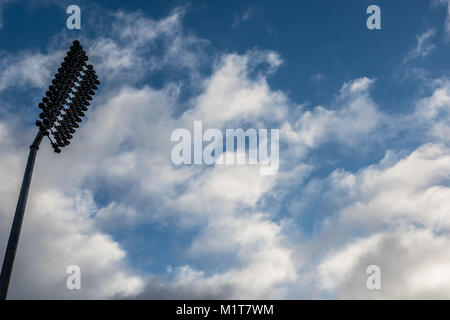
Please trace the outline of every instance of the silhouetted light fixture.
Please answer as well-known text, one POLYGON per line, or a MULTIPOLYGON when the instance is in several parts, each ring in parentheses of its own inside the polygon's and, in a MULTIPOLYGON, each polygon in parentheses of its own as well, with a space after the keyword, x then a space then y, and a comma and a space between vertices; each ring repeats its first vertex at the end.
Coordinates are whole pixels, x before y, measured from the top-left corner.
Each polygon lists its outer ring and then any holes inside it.
POLYGON ((100 83, 93 66, 87 64, 88 58, 79 41, 75 39, 52 82, 38 106, 41 111, 39 118, 35 123, 39 130, 31 146, 24 177, 7 246, 0 277, 0 300, 6 299, 22 224, 32 174, 37 151, 44 136, 48 137, 55 153, 60 153, 62 148, 70 144, 70 141, 88 109, 89 103, 100 83))

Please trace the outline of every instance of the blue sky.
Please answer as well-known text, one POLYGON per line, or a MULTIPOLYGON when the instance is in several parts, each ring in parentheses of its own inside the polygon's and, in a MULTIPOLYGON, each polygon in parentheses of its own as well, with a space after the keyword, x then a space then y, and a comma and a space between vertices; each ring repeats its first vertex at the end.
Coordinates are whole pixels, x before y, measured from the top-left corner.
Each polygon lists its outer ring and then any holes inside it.
POLYGON ((450 282, 444 270, 450 266, 449 242, 450 114, 450 1, 287 1, 281 5, 274 1, 80 1, 0 1, 0 114, 1 176, 6 183, 0 190, 0 250, 4 248, 26 156, 26 147, 34 135, 39 102, 71 41, 80 39, 102 82, 93 107, 70 147, 56 157, 45 144, 40 150, 10 294, 15 298, 385 298, 438 298, 450 295, 450 282), (170 133, 178 127, 192 130, 193 120, 202 120, 206 128, 280 128, 280 170, 276 176, 260 176, 253 166, 174 166, 170 160, 170 133), (83 290, 70 291, 65 288, 66 266, 73 264, 81 266, 83 290), (382 291, 366 289, 366 267, 374 264, 382 267, 382 291), (81 9, 81 30, 66 29, 66 7, 77 3, 81 9), (366 29, 366 7, 376 3, 381 9, 381 30, 366 29))

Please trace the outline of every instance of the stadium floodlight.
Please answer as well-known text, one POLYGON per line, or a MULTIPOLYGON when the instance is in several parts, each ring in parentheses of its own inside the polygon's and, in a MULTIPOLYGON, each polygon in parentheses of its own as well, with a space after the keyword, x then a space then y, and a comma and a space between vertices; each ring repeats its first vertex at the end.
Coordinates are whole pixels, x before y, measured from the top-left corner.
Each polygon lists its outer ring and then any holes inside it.
POLYGON ((55 153, 60 153, 62 148, 68 145, 86 112, 94 94, 100 84, 93 66, 87 63, 88 58, 79 41, 75 40, 69 50, 43 99, 37 106, 42 110, 36 123, 39 130, 31 146, 23 180, 6 250, 0 277, 0 300, 6 299, 18 243, 35 160, 39 146, 45 136, 49 139, 55 153))

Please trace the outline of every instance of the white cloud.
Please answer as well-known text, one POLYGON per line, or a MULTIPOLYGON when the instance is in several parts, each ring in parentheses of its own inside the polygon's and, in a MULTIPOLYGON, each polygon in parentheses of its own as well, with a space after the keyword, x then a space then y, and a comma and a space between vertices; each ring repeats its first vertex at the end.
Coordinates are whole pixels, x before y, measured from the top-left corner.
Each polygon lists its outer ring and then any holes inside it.
POLYGON ((376 79, 370 79, 366 77, 362 77, 354 80, 350 82, 346 82, 342 87, 340 92, 342 97, 352 96, 350 95, 361 93, 366 93, 369 88, 374 84, 375 80, 376 79))
MULTIPOLYGON (((262 178, 257 167, 214 167, 209 170, 188 167, 174 168, 170 161, 170 134, 173 129, 190 124, 188 114, 177 119, 173 114, 178 107, 179 87, 173 82, 158 91, 146 86, 139 89, 123 85, 123 78, 116 79, 113 75, 119 70, 122 77, 135 77, 134 72, 141 67, 147 51, 141 51, 140 45, 147 46, 160 32, 165 36, 180 35, 178 15, 156 22, 147 20, 140 15, 131 17, 121 14, 119 18, 131 23, 136 29, 155 28, 154 36, 148 36, 127 51, 127 36, 123 41, 103 37, 97 41, 107 49, 91 56, 106 61, 98 65, 100 74, 106 75, 108 99, 98 96, 95 109, 89 112, 89 118, 70 147, 57 157, 49 149, 44 141, 38 160, 34 179, 42 191, 31 198, 27 216, 36 215, 41 223, 29 224, 33 221, 29 218, 27 234, 22 240, 22 259, 16 263, 29 268, 17 268, 18 277, 28 282, 13 281, 12 297, 44 297, 37 289, 46 285, 50 287, 46 297, 75 297, 65 290, 65 264, 79 264, 89 285, 78 296, 89 298, 100 298, 138 294, 142 287, 142 278, 132 274, 126 263, 125 252, 98 228, 112 229, 120 225, 136 223, 140 219, 163 221, 169 216, 176 214, 182 228, 194 224, 181 216, 179 211, 189 213, 185 216, 197 217, 194 223, 207 224, 202 234, 208 234, 221 225, 229 231, 219 236, 232 239, 241 232, 231 224, 247 208, 256 206, 261 197, 273 184, 273 178, 262 178), (91 189, 100 183, 116 200, 98 208, 92 199, 91 189), (40 247, 32 253, 30 237, 43 232, 46 227, 46 238, 34 243, 40 247), (215 221, 204 213, 209 207, 211 212, 220 207, 215 221), (160 205, 150 206, 161 210, 148 210, 148 200, 160 205), (37 288, 25 294, 19 287, 37 288), (34 280, 35 271, 40 272, 42 280, 34 280), (178 188, 184 185, 189 190, 180 194, 178 188), (47 258, 44 262, 36 257, 37 253, 47 258), (55 223, 46 225, 47 219, 52 219, 55 223), (75 194, 83 187, 81 197, 75 194), (205 207, 197 206, 200 200, 205 207), (195 175, 192 183, 187 180, 195 175), (57 185, 60 192, 54 191, 57 185)), ((212 75, 204 80, 205 90, 194 103, 191 112, 206 122, 220 124, 239 119, 243 115, 248 115, 251 122, 265 116, 265 111, 285 103, 285 97, 280 93, 271 91, 265 79, 282 61, 274 52, 252 51, 245 55, 225 55, 212 75), (215 110, 226 107, 228 93, 234 96, 234 110, 218 115, 210 109, 222 92, 222 100, 215 110), (250 76, 249 72, 257 72, 256 77, 250 76)), ((283 244, 279 225, 264 214, 248 212, 246 218, 240 217, 242 223, 249 229, 246 238, 233 245, 240 250, 234 253, 241 261, 239 266, 230 266, 226 271, 204 279, 198 286, 204 285, 203 293, 212 290, 213 283, 233 290, 220 292, 222 296, 228 293, 234 296, 257 296, 262 288, 268 289, 296 276, 290 258, 290 251, 283 244), (278 272, 264 282, 245 289, 237 281, 243 281, 255 272, 266 268, 278 272), (256 242, 268 244, 247 256, 238 257, 244 252, 249 252, 256 242), (276 260, 268 259, 272 254, 276 260)), ((203 274, 188 265, 175 270, 194 270, 179 273, 174 281, 189 282, 189 276, 203 274)), ((39 54, 25 58, 52 62, 56 58, 39 54)), ((174 58, 185 53, 187 46, 182 46, 173 53, 174 58)), ((45 85, 46 79, 32 78, 36 84, 45 85)), ((12 204, 16 194, 10 191, 8 198, 12 204)), ((13 177, 20 177, 20 173, 14 172, 13 177)), ((210 247, 212 253, 220 250, 210 247)), ((6 228, 1 235, 8 234, 6 228)))
POLYGON ((98 71, 106 81, 122 84, 129 83, 134 83, 151 71, 189 69, 191 79, 197 79, 199 73, 208 57, 202 52, 208 42, 184 32, 182 25, 182 19, 185 12, 183 8, 177 8, 168 16, 159 20, 155 20, 145 16, 141 12, 127 13, 120 11, 112 13, 107 25, 112 25, 111 29, 103 30, 96 39, 86 39, 94 62, 98 71))
POLYGON ((448 39, 450 36, 450 1, 447 1, 447 15, 445 23, 445 31, 447 35, 448 39))
POLYGON ((404 58, 403 62, 406 63, 418 58, 423 58, 429 55, 436 47, 436 46, 429 42, 432 38, 433 39, 436 33, 434 29, 430 29, 423 33, 418 36, 417 37, 417 45, 409 51, 405 58, 404 58))
POLYGON ((447 39, 448 41, 450 38, 450 1, 448 0, 434 0, 434 4, 441 4, 446 6, 446 12, 447 10, 446 18, 444 26, 444 32, 446 33, 447 39))
MULTIPOLYGON (((165 19, 152 20, 139 13, 114 13, 114 26, 96 38, 85 40, 105 85, 101 90, 87 121, 74 138, 74 143, 57 156, 49 152, 48 144, 44 143, 39 154, 11 295, 18 297, 106 298, 110 297, 197 298, 273 298, 294 297, 311 280, 314 291, 330 290, 336 297, 365 297, 365 269, 360 270, 369 260, 381 264, 384 276, 393 284, 383 284, 382 297, 400 297, 402 292, 394 288, 410 288, 409 297, 441 296, 440 290, 447 290, 447 277, 429 276, 449 264, 443 249, 449 240, 438 232, 447 231, 449 152, 444 139, 447 126, 448 86, 442 82, 430 97, 422 99, 414 116, 423 118, 424 125, 441 143, 427 144, 405 156, 389 152, 383 161, 354 173, 337 170, 323 182, 331 189, 318 198, 323 203, 326 195, 341 201, 309 241, 295 237, 301 228, 292 220, 280 218, 268 203, 301 184, 314 167, 303 163, 309 152, 327 142, 336 142, 353 148, 370 143, 386 117, 369 94, 376 80, 364 77, 345 82, 329 108, 304 106, 296 109, 285 93, 271 89, 267 79, 282 63, 281 57, 274 51, 251 50, 243 54, 222 53, 214 65, 201 48, 208 43, 184 32, 182 26, 183 10, 176 10, 165 19), (282 126, 281 141, 287 144, 279 176, 261 176, 257 166, 174 167, 170 161, 170 133, 178 127, 191 128, 193 120, 202 120, 206 127, 237 127, 243 123, 258 127, 282 126), (166 223, 175 219, 174 228, 195 230, 196 234, 187 246, 190 263, 171 266, 166 274, 143 277, 128 265, 126 252, 105 232, 140 222, 166 223), (75 294, 65 289, 65 266, 79 263, 85 278, 86 289, 75 294), (178 71, 159 90, 139 83, 147 74, 163 69, 178 71), (182 81, 178 77, 183 70, 196 79, 190 83, 195 89, 187 103, 181 102, 182 81), (94 203, 95 191, 108 195, 107 203, 94 203), (213 66, 210 74, 195 70, 202 64, 213 66), (416 266, 400 277, 399 272, 412 263, 416 266), (392 256, 398 256, 399 264, 391 267, 392 256), (210 258, 210 266, 204 266, 205 257, 210 258), (430 244, 418 246, 425 239, 430 244), (419 291, 427 284, 427 290, 419 291)), ((2 201, 0 232, 5 240, 18 190, 9 186, 19 185, 26 153, 17 151, 19 143, 28 132, 17 129, 18 141, 8 140, 10 127, 0 122, 0 148, 10 151, 1 154, 2 176, 12 182, 0 187, 2 201)), ((8 82, 0 76, 0 88, 21 84, 42 87, 46 85, 52 65, 59 57, 37 53, 17 57, 18 68, 3 64, 2 74, 21 74, 8 82)), ((420 52, 424 52, 426 41, 424 37, 420 52)))
POLYGON ((222 294, 222 298, 240 298, 245 297, 251 299, 277 297, 283 294, 282 286, 296 279, 297 275, 297 266, 293 259, 291 250, 286 243, 281 227, 259 213, 244 216, 222 217, 210 221, 208 226, 194 243, 190 253, 206 257, 213 255, 217 263, 226 265, 227 261, 222 261, 217 255, 233 256, 236 261, 234 265, 223 272, 215 273, 209 276, 203 274, 186 283, 185 285, 200 285, 212 291, 216 288, 228 288, 222 294))
POLYGON ((376 234, 365 239, 353 242, 342 250, 327 257, 319 267, 320 284, 323 288, 335 291, 340 298, 361 299, 447 299, 450 293, 450 276, 447 270, 450 266, 450 257, 448 250, 450 239, 446 235, 434 233, 431 229, 417 229, 412 227, 383 233, 376 234), (381 290, 368 290, 366 286, 366 280, 368 276, 366 270, 369 265, 378 265, 381 270, 381 290))
POLYGON ((323 180, 313 179, 304 189, 309 190, 293 209, 301 210, 307 206, 300 204, 319 198, 321 203, 328 202, 327 206, 319 206, 314 213, 319 215, 315 234, 306 245, 300 245, 295 255, 308 262, 303 267, 297 283, 291 286, 290 295, 297 296, 303 292, 295 286, 308 287, 307 296, 316 293, 318 297, 331 297, 357 299, 445 299, 450 293, 450 278, 444 270, 448 269, 449 259, 447 247, 450 240, 446 233, 450 227, 449 213, 450 209, 450 153, 447 136, 437 129, 448 128, 448 84, 446 80, 437 80, 430 95, 418 101, 415 112, 410 116, 395 115, 396 122, 414 123, 410 127, 411 134, 417 134, 418 130, 431 133, 421 138, 434 143, 425 143, 409 153, 389 151, 381 161, 353 173, 338 169, 323 180), (381 290, 368 290, 366 286, 367 275, 366 270, 369 265, 378 265, 381 269, 381 290), (320 215, 320 209, 330 210, 320 215))
POLYGON ((13 86, 29 86, 43 89, 48 84, 51 77, 55 62, 54 61, 61 57, 62 53, 58 52, 48 55, 37 53, 26 52, 14 57, 9 56, 2 60, 0 68, 3 70, 0 76, 0 91, 13 86))
POLYGON ((327 109, 321 106, 316 107, 310 111, 305 111, 295 123, 296 124, 285 123, 281 130, 281 134, 294 144, 303 144, 309 147, 314 147, 326 141, 338 141, 345 144, 355 144, 372 133, 378 125, 382 119, 382 114, 378 111, 377 106, 370 97, 368 90, 375 80, 366 78, 360 78, 344 84, 340 91, 340 95, 336 102, 340 107, 333 110, 327 109))
POLYGON ((323 289, 334 296, 342 298, 416 299, 429 298, 444 298, 450 294, 450 278, 443 270, 448 267, 449 259, 447 247, 450 240, 446 235, 450 225, 448 214, 450 206, 450 175, 450 150, 441 144, 429 144, 421 147, 405 157, 394 156, 391 152, 378 164, 362 170, 356 174, 339 171, 333 173, 329 178, 332 191, 326 193, 329 200, 331 194, 346 204, 324 220, 321 231, 311 243, 311 250, 316 250, 311 259, 324 255, 317 265, 310 265, 316 278, 313 285, 323 289), (377 265, 381 267, 382 290, 367 290, 366 283, 368 276, 366 270, 369 265, 377 265))
POLYGON ((311 81, 318 83, 319 83, 325 79, 326 78, 323 74, 319 73, 316 74, 310 77, 311 81))
POLYGON ((249 7, 241 14, 236 15, 232 25, 233 28, 236 28, 243 23, 244 23, 250 19, 254 14, 255 8, 253 7, 249 7))
MULTIPOLYGON (((345 185, 352 192, 356 192, 355 197, 358 201, 345 209, 341 218, 347 222, 355 222, 363 224, 366 228, 371 228, 385 224, 394 225, 398 223, 417 223, 438 230, 445 230, 450 227, 450 220, 446 216, 450 203, 445 199, 450 199, 450 190, 445 184, 449 182, 450 162, 450 150, 441 145, 431 145, 422 146, 407 157, 392 165, 388 156, 381 163, 381 168, 370 167, 359 173, 351 186, 345 185)), ((341 178, 336 177, 336 184, 341 178)))
MULTIPOLYGON (((11 281, 9 297, 13 299, 36 298, 106 298, 118 294, 127 295, 139 293, 143 285, 143 280, 130 269, 125 260, 125 253, 116 242, 96 228, 91 216, 97 209, 89 191, 73 191, 67 194, 54 189, 42 188, 43 175, 37 174, 34 178, 23 225, 19 248, 11 281), (82 291, 71 291, 66 288, 66 267, 72 264, 80 265, 82 272, 82 291)), ((18 186, 23 172, 26 152, 18 152, 17 147, 8 143, 10 132, 6 132, 2 137, 0 143, 8 152, 3 153, 0 160, 2 164, 0 176, 9 184, 0 189, 1 200, 0 215, 1 252, 4 250, 13 215, 18 192, 18 188, 10 186, 18 186)), ((0 123, 2 131, 8 130, 6 124, 0 123)), ((37 172, 41 168, 37 163, 37 172)))
MULTIPOLYGON (((125 251, 99 227, 108 228, 115 216, 106 212, 116 209, 129 215, 136 211, 135 206, 128 207, 126 200, 118 198, 118 206, 111 203, 104 208, 98 208, 93 199, 91 182, 98 183, 104 178, 109 182, 138 182, 136 189, 163 194, 162 182, 155 185, 154 181, 165 181, 167 188, 173 187, 173 182, 180 179, 182 170, 174 171, 164 152, 165 144, 161 144, 157 133, 169 135, 170 128, 165 128, 164 119, 168 122, 174 101, 173 97, 178 91, 174 84, 159 92, 145 87, 140 90, 122 86, 120 91, 111 94, 112 98, 102 102, 101 96, 96 99, 97 110, 89 111, 89 120, 77 135, 78 143, 74 143, 59 158, 50 152, 47 142, 43 142, 38 158, 23 229, 21 242, 10 290, 10 298, 109 298, 117 295, 123 297, 139 293, 143 286, 143 278, 128 266, 125 251), (72 264, 80 265, 82 272, 82 291, 70 291, 66 289, 66 267, 72 264), (154 142, 149 141, 149 125, 155 131, 154 142), (152 148, 160 148, 159 158, 152 148), (123 143, 132 143, 129 148, 123 148, 123 143), (165 172, 172 175, 173 181, 169 180, 165 172), (151 147, 137 152, 145 145, 151 147), (143 171, 151 176, 140 176, 143 171), (159 125, 151 126, 158 121, 159 125), (66 170, 70 167, 77 170, 66 170)), ((2 177, 10 182, 1 189, 2 207, 0 211, 2 245, 7 237, 18 190, 10 185, 19 185, 26 153, 17 151, 20 142, 30 139, 29 131, 14 128, 15 144, 10 139, 12 129, 2 122, 0 128, 2 150, 11 151, 2 155, 2 177)), ((0 80, 1 89, 16 85, 22 85, 42 88, 48 84, 55 61, 59 60, 61 52, 49 55, 27 52, 17 57, 8 56, 2 60, 3 71, 0 80)), ((121 84, 122 79, 113 77, 116 70, 135 79, 134 71, 142 65, 143 54, 138 45, 130 51, 122 51, 128 43, 101 37, 100 42, 107 45, 104 58, 106 62, 98 66, 101 81, 109 81, 110 85, 121 84)), ((166 19, 158 22, 147 21, 141 16, 135 21, 137 25, 148 23, 145 27, 154 28, 156 34, 177 34, 178 12, 166 19)), ((145 38, 140 46, 146 46, 153 38, 145 38)), ((95 54, 91 56, 94 61, 99 57, 95 54)), ((114 192, 116 184, 110 187, 114 192)))
POLYGON ((424 123, 431 136, 443 141, 448 141, 450 134, 450 82, 447 80, 439 80, 434 83, 435 88, 431 96, 421 99, 417 104, 414 116, 418 123, 424 123))
POLYGON ((259 67, 268 66, 270 73, 282 63, 281 58, 275 53, 270 51, 266 52, 251 51, 244 55, 228 54, 223 56, 212 75, 204 81, 204 92, 195 99, 194 108, 184 114, 187 123, 197 120, 203 120, 204 125, 213 128, 221 128, 232 123, 237 126, 241 121, 253 122, 268 119, 276 121, 284 117, 286 113, 287 98, 282 92, 272 91, 267 83, 266 72, 259 71, 255 79, 249 75, 259 67))

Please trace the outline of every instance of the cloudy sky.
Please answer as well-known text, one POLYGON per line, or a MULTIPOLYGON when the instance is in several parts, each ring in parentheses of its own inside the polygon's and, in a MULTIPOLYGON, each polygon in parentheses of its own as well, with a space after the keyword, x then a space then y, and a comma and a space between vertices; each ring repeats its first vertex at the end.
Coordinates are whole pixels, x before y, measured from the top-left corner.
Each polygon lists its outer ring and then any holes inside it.
POLYGON ((356 298, 381 299, 404 298, 450 298, 450 4, 449 0, 347 1, 254 1, 105 1, 0 0, 0 253, 5 249, 29 146, 37 130, 33 124, 39 113, 37 106, 72 40, 80 39, 102 82, 86 121, 69 146, 56 156, 45 139, 38 156, 9 294, 13 299, 118 299, 181 298, 289 299, 356 298), (262 176, 256 165, 174 165, 170 159, 173 129, 184 128, 193 131, 193 120, 202 120, 204 128, 280 128, 280 169, 277 175, 262 176), (66 7, 72 3, 81 6, 81 30, 66 29, 66 7), (82 270, 81 290, 66 289, 66 267, 77 264, 82 270), (366 8, 373 3, 381 7, 381 30, 366 29, 366 8), (381 268, 381 290, 366 289, 367 269, 372 264, 381 268))

